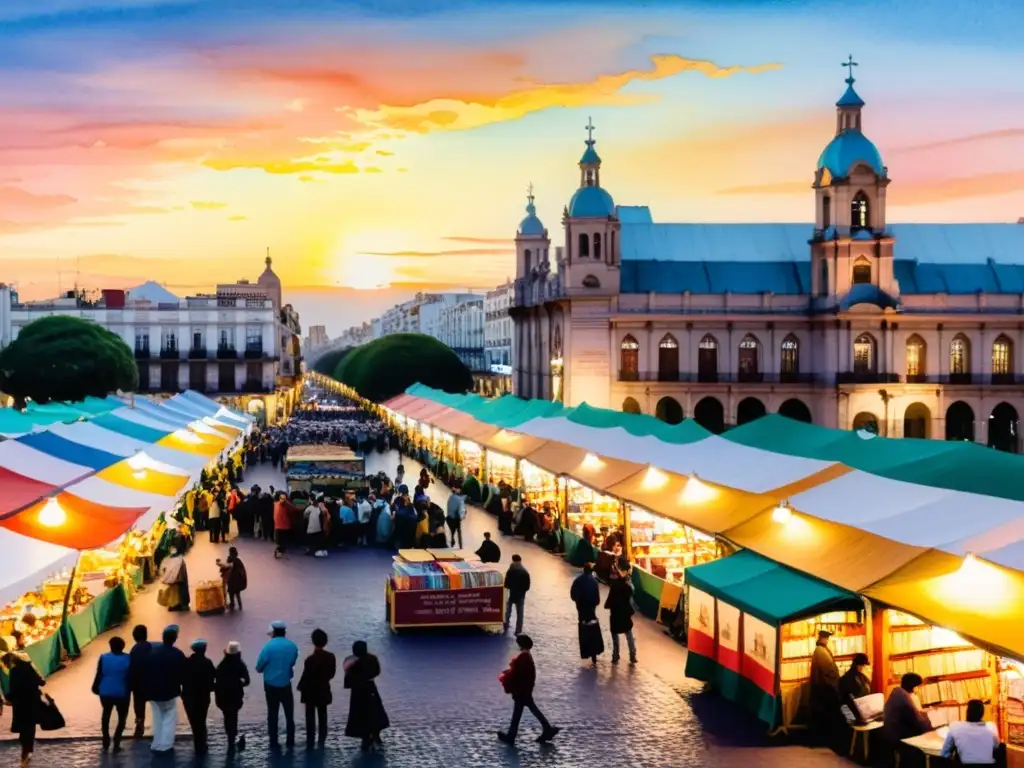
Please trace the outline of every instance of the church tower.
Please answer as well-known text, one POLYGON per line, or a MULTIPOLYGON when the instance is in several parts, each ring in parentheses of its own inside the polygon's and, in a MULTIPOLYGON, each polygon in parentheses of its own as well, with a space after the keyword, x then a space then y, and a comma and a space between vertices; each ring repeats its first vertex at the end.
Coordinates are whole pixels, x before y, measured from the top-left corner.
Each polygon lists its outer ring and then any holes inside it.
POLYGON ((516 278, 527 278, 538 274, 546 278, 548 271, 550 240, 546 229, 536 214, 535 201, 532 184, 529 185, 527 198, 526 215, 519 224, 515 240, 517 257, 516 264, 516 278))
POLYGON ((863 133, 863 110, 865 103, 855 90, 853 71, 857 64, 851 55, 842 65, 847 68, 846 90, 836 104, 836 134, 819 156, 814 179, 815 199, 815 230, 812 248, 812 289, 815 296, 823 297, 844 296, 856 285, 870 285, 890 297, 898 294, 892 263, 894 239, 886 230, 886 190, 890 180, 879 150, 863 133))
POLYGON ((596 151, 592 121, 588 119, 586 148, 579 162, 580 186, 571 199, 563 214, 563 223, 565 230, 565 287, 574 294, 582 295, 607 296, 618 294, 620 285, 619 263, 621 259, 619 247, 620 227, 613 198, 601 185, 601 160, 596 151))

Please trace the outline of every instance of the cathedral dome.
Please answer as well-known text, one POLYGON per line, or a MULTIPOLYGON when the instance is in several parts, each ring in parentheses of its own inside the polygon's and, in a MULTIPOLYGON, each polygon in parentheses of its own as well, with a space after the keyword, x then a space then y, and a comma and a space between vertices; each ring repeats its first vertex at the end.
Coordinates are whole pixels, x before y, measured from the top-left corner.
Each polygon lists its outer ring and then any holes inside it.
POLYGON ((614 202, 610 194, 602 188, 597 186, 585 186, 578 189, 573 195, 568 206, 568 216, 575 218, 605 218, 614 214, 615 208, 614 202))
POLYGON ((827 169, 833 178, 847 178, 854 166, 860 163, 867 164, 878 177, 885 177, 885 167, 880 153, 874 144, 861 131, 852 129, 841 132, 833 138, 820 155, 817 165, 818 170, 827 169))
POLYGON ((520 222, 518 229, 518 234, 522 236, 544 236, 546 232, 545 227, 536 214, 536 208, 534 202, 533 187, 531 182, 528 192, 528 203, 526 207, 527 216, 520 222))

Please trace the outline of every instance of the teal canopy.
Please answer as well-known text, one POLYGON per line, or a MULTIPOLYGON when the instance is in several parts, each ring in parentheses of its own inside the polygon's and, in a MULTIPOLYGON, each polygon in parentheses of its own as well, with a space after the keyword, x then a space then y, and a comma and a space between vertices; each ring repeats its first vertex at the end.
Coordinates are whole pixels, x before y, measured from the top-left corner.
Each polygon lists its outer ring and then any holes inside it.
POLYGON ((722 559, 687 568, 683 573, 686 583, 768 623, 774 625, 833 610, 859 610, 863 608, 862 600, 855 594, 794 570, 763 557, 749 550, 743 550, 722 559))

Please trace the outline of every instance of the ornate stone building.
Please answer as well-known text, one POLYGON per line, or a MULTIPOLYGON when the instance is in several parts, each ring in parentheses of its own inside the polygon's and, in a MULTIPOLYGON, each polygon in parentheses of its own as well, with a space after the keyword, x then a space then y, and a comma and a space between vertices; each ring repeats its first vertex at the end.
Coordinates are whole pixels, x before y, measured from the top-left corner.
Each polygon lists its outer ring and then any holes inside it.
POLYGON ((513 305, 513 386, 516 394, 653 414, 671 423, 692 417, 717 433, 772 411, 831 427, 872 429, 891 436, 967 439, 1017 452, 1019 415, 1024 406, 1024 258, 1023 224, 889 224, 885 201, 891 179, 876 146, 863 133, 863 102, 854 89, 852 68, 845 92, 836 104, 836 132, 822 152, 812 178, 814 224, 729 224, 655 223, 648 208, 616 205, 603 183, 591 124, 580 166, 580 186, 563 211, 564 247, 552 250, 549 232, 537 217, 532 192, 516 237, 517 267, 513 305))

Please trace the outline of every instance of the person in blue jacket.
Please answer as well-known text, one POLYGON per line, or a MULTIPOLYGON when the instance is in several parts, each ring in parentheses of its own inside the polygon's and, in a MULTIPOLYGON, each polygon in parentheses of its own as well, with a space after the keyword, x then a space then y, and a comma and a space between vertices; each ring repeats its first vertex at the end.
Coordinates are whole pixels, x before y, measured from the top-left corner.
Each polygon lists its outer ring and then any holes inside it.
POLYGON ((289 748, 295 744, 294 698, 291 684, 294 674, 294 667, 298 658, 298 649, 295 643, 286 637, 286 624, 282 621, 274 621, 270 626, 270 633, 271 638, 261 650, 256 663, 256 672, 263 675, 265 695, 268 709, 267 720, 271 747, 276 749, 279 745, 278 718, 279 710, 283 709, 286 723, 286 743, 289 748))
POLYGON ((121 752, 121 741, 125 728, 130 702, 129 670, 130 666, 130 656, 125 653, 125 641, 119 637, 112 637, 109 641, 110 651, 100 656, 92 689, 93 693, 100 697, 102 708, 101 722, 103 751, 108 751, 112 744, 114 753, 121 752), (116 709, 117 720, 112 741, 109 728, 111 716, 116 709))

